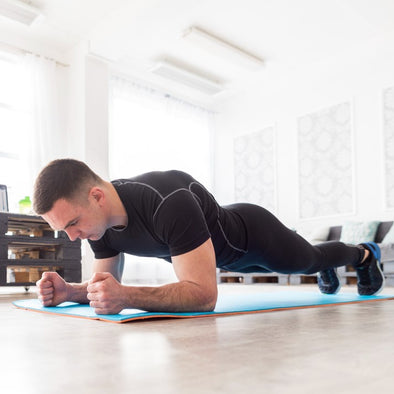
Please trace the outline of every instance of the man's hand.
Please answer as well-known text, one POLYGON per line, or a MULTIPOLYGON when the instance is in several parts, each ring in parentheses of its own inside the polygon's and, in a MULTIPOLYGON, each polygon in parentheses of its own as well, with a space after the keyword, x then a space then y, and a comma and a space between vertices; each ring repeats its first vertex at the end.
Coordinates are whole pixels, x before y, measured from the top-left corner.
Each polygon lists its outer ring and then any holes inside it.
POLYGON ((127 306, 124 300, 124 287, 114 278, 112 274, 105 272, 98 273, 95 273, 92 278, 88 283, 87 289, 88 293, 87 297, 90 302, 91 307, 95 308, 95 313, 100 314, 116 314, 118 313, 127 306))
POLYGON ((54 272, 44 272, 41 279, 36 283, 38 290, 38 297, 41 302, 44 306, 54 306, 58 305, 63 302, 67 301, 68 295, 68 291, 67 284, 64 280, 58 273, 54 272))

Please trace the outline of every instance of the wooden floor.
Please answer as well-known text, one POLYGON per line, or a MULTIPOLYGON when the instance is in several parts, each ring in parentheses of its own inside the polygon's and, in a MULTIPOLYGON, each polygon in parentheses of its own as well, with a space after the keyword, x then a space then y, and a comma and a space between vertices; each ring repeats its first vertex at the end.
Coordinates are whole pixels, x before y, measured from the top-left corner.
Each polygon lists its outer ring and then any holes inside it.
MULTIPOLYGON (((1 393, 56 394, 83 393, 149 393, 171 394, 216 393, 290 393, 294 394, 320 393, 392 393, 394 389, 394 301, 388 301, 246 315, 178 320, 139 321, 120 325, 102 322, 35 313, 14 308, 11 304, 11 300, 35 297, 34 293, 27 294, 16 288, 10 289, 0 288, 0 302, 1 320, 0 327, 1 393)), ((219 285, 222 292, 250 291, 267 292, 293 289, 297 291, 317 291, 316 287, 308 285, 285 287, 277 285, 226 285, 219 285)), ((383 294, 394 294, 394 288, 386 288, 383 294)), ((342 291, 356 292, 355 287, 346 287, 342 291)))

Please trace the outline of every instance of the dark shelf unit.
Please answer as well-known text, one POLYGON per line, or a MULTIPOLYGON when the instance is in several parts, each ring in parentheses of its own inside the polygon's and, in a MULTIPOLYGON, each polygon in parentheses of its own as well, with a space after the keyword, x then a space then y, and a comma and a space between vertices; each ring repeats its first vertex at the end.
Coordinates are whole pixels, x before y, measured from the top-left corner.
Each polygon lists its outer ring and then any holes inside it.
POLYGON ((68 282, 81 282, 81 240, 71 242, 64 232, 56 232, 39 216, 28 215, 0 212, 0 286, 21 286, 28 287, 33 286, 45 271, 56 271, 68 282))

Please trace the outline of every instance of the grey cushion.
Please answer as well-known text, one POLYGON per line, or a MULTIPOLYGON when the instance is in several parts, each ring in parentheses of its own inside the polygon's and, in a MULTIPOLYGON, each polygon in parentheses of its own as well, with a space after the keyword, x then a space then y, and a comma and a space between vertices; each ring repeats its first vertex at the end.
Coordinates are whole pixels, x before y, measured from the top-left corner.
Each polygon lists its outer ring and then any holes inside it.
POLYGON ((386 244, 382 244, 380 243, 378 244, 381 250, 381 262, 394 261, 394 244, 392 243, 386 244))
MULTIPOLYGON (((393 223, 393 221, 388 221, 384 222, 381 222, 378 227, 377 230, 375 237, 375 242, 380 243, 383 239, 384 237, 390 229, 393 223)), ((332 226, 331 225, 327 241, 328 240, 339 240, 341 235, 342 227, 343 226, 332 226)))
POLYGON ((393 221, 387 221, 385 222, 381 222, 377 230, 377 232, 375 238, 375 242, 380 243, 384 238, 390 229, 393 223, 393 221))
MULTIPOLYGON (((394 221, 386 221, 380 223, 375 236, 375 240, 379 245, 381 249, 382 256, 380 261, 385 262, 394 261, 394 243, 384 244, 381 243, 387 233, 390 229, 394 221)), ((342 226, 331 226, 327 240, 331 241, 334 240, 338 241, 341 236, 342 226)))

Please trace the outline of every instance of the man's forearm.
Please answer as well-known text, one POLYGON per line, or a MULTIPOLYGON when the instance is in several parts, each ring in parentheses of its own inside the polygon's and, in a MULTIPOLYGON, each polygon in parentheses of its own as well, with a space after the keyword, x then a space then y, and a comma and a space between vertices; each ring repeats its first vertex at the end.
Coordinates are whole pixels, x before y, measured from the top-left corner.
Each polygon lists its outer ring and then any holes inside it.
POLYGON ((68 301, 75 302, 83 304, 89 303, 89 301, 87 297, 87 289, 88 281, 81 283, 68 283, 67 293, 67 297, 68 301))
POLYGON ((215 307, 217 295, 217 289, 213 289, 209 291, 192 282, 184 281, 180 282, 156 287, 146 287, 124 286, 126 308, 134 308, 149 311, 187 312, 212 311, 215 307))

